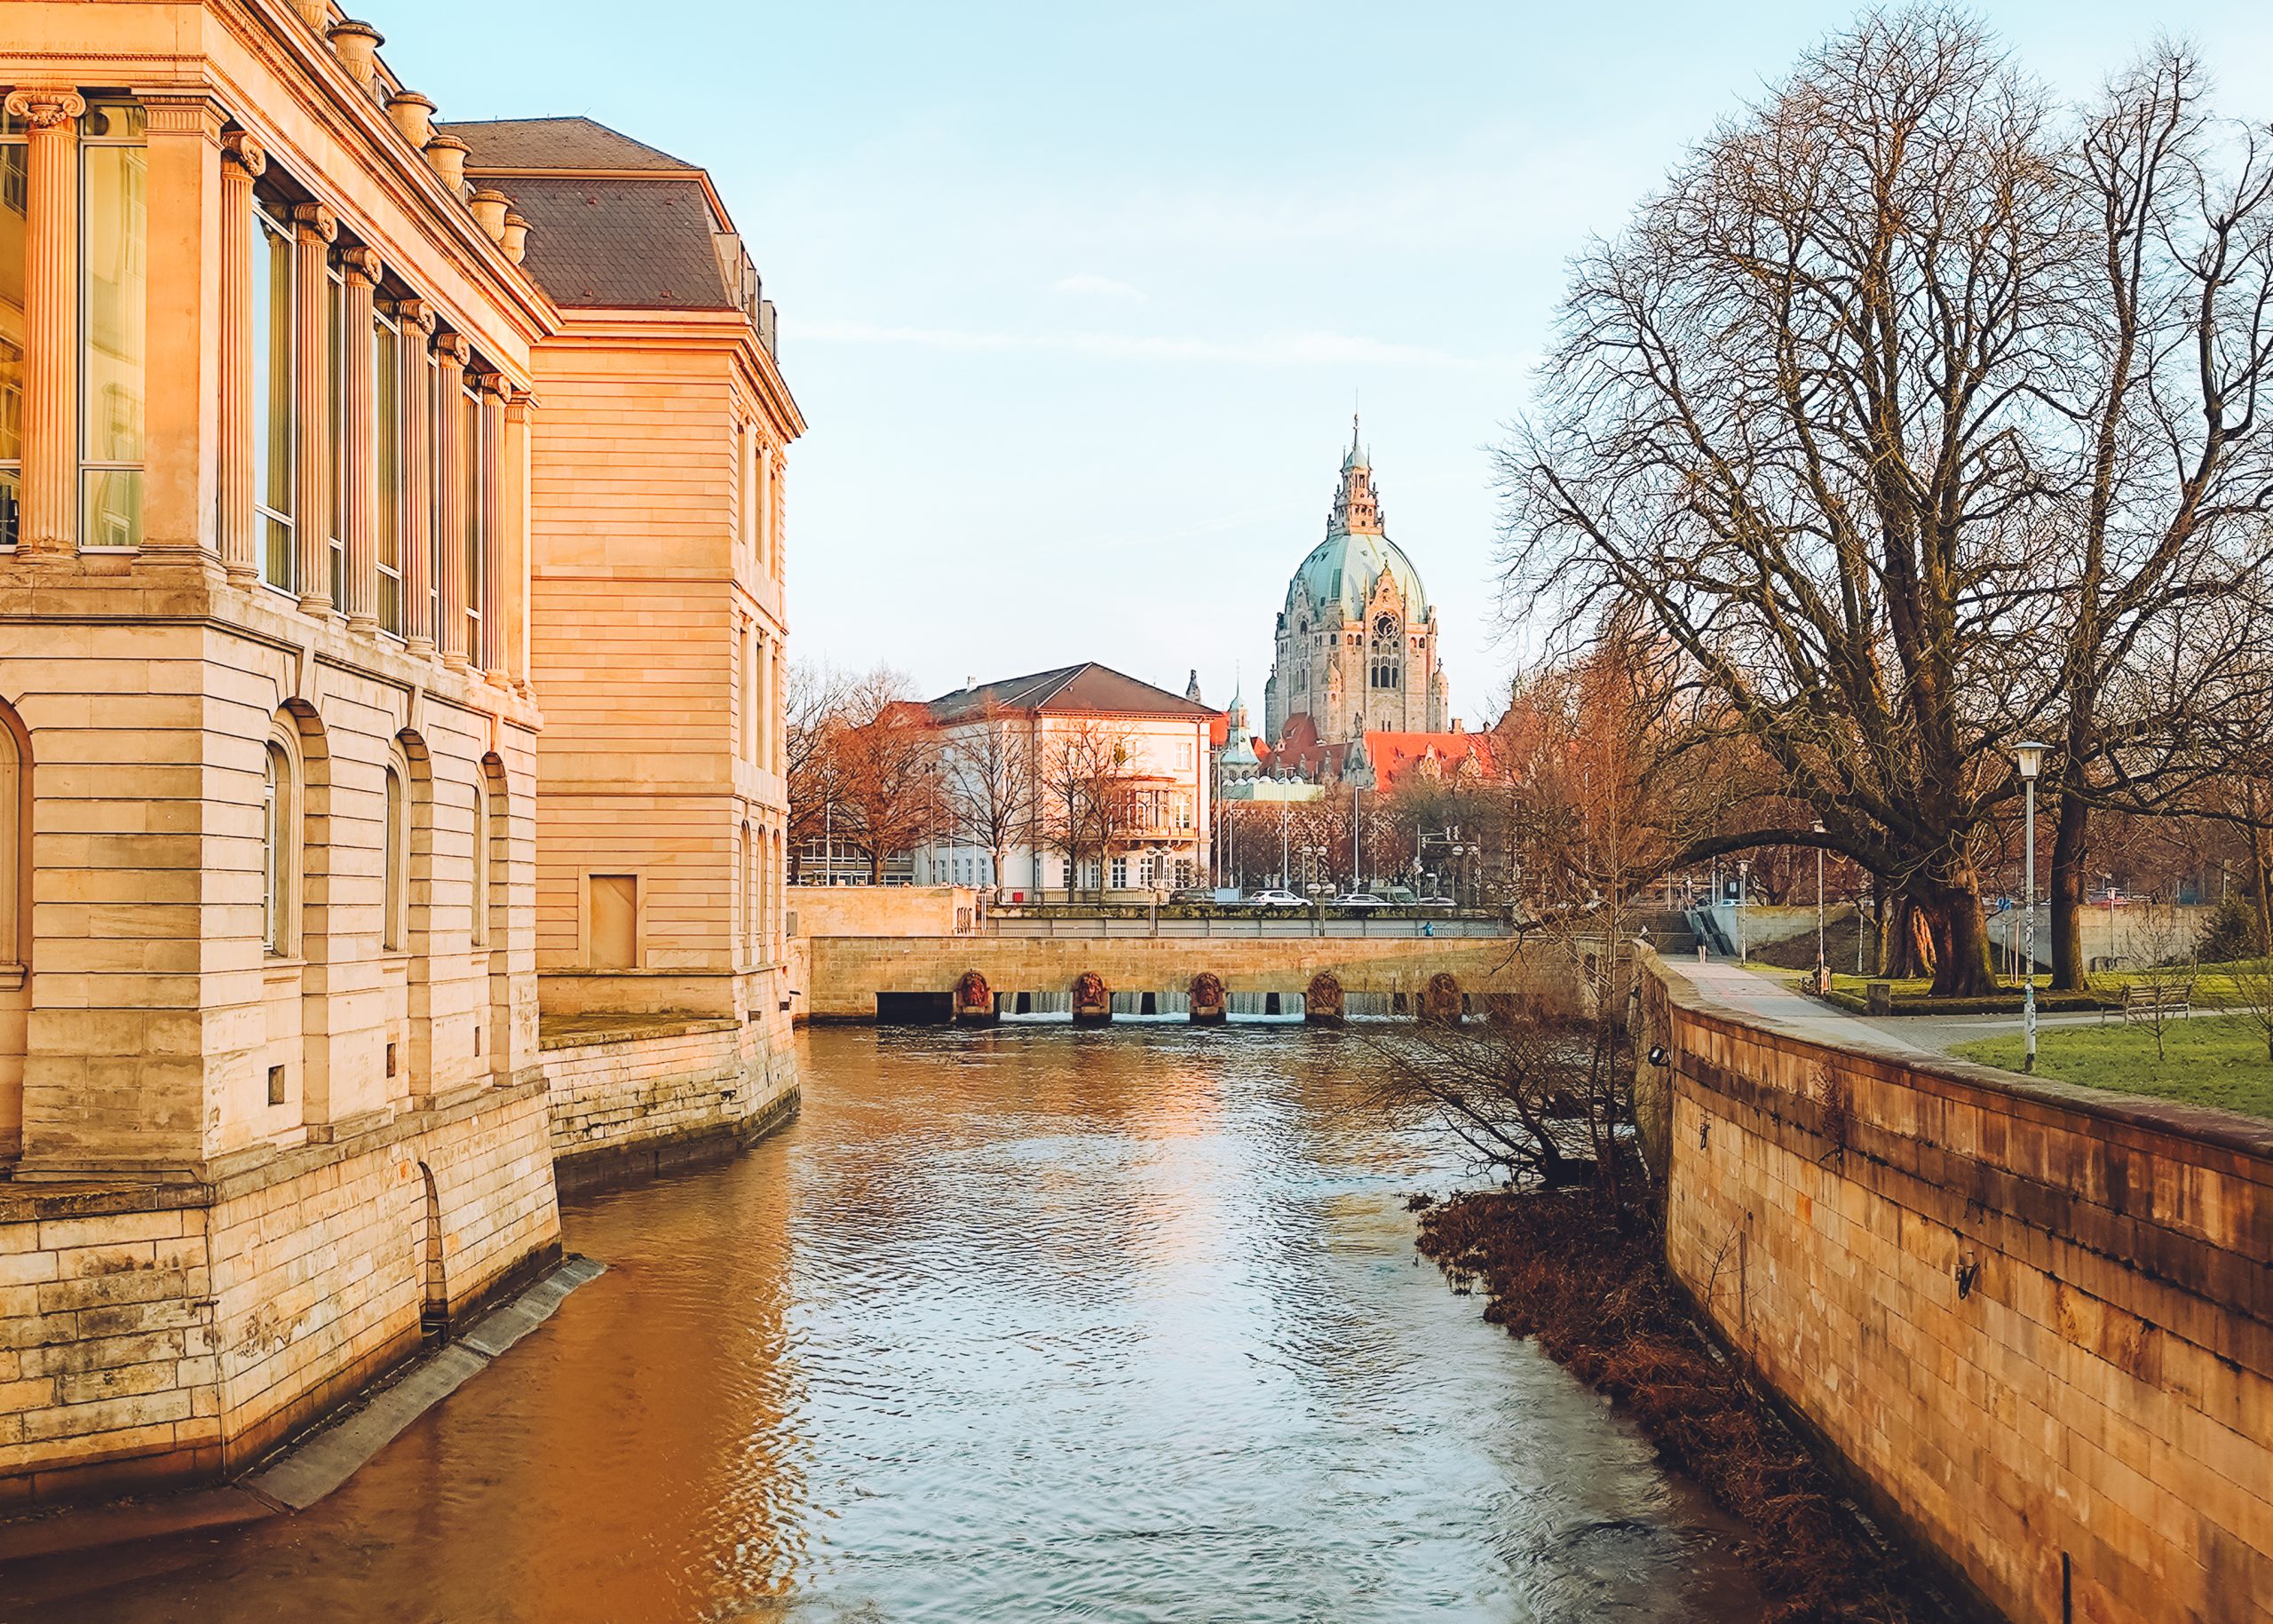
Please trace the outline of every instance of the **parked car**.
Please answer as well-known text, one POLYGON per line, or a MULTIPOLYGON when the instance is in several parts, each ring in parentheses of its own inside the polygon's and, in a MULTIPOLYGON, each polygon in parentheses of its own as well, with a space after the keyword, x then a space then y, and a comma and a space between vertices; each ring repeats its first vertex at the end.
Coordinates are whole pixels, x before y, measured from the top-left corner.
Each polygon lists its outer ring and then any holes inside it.
POLYGON ((1169 893, 1167 899, 1170 904, 1214 904, 1216 899, 1215 889, 1205 886, 1194 886, 1177 889, 1169 893))
POLYGON ((1367 892, 1352 891, 1335 898, 1333 905, 1340 908, 1359 910, 1366 910, 1390 906, 1389 902, 1382 897, 1367 892))
POLYGON ((1416 899, 1414 906, 1427 908, 1452 909, 1455 905, 1453 899, 1445 896, 1432 896, 1416 899))
POLYGON ((1249 906, 1268 908, 1302 907, 1309 906, 1304 899, 1290 891, 1281 889, 1267 889, 1255 893, 1247 899, 1249 906))
POLYGON ((1374 889, 1374 893, 1391 906, 1414 906, 1418 900, 1414 892, 1407 886, 1393 885, 1376 885, 1374 889))

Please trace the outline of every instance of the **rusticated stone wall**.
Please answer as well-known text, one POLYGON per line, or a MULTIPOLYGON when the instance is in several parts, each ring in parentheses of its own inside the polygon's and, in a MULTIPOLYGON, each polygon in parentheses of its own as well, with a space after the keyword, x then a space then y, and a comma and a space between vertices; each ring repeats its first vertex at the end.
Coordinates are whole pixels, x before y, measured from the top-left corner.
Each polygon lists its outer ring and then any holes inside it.
POLYGON ((208 1185, 0 1186, 0 1508, 214 1477, 240 1469, 420 1347, 422 1316, 432 1299, 459 1320, 558 1258, 560 1248, 543 1090, 534 1080, 400 1118, 348 1142, 288 1152, 265 1167, 208 1185))
POLYGON ((1675 969, 1649 963, 1641 1047, 1665 1044, 1670 1066, 1644 1071, 1668 1104, 1668 1260, 1727 1340, 1851 1468, 1866 1497, 1935 1552, 1992 1609, 2024 1623, 2273 1620, 2273 1123, 2040 1082, 1978 1066, 1856 1053, 1719 1006, 1675 969))

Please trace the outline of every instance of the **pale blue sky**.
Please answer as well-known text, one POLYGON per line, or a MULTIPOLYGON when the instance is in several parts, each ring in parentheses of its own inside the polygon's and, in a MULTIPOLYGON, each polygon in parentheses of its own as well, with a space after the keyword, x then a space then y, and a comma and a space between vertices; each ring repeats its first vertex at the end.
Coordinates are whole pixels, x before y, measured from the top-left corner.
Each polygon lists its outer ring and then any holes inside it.
MULTIPOLYGON (((392 66, 456 118, 582 113, 712 170, 781 312, 780 360, 811 426, 790 456, 790 616, 798 655, 906 668, 924 693, 1092 657, 1176 690, 1193 666, 1219 705, 1239 663, 1255 718, 1286 578, 1320 535, 1355 394, 1362 406, 1390 533, 1413 557, 1437 606, 1457 715, 1485 720, 1516 650, 1497 634, 1487 446, 1522 408, 1572 251, 1590 232, 1612 233, 1681 151, 1852 10, 1828 4, 990 4, 370 1, 392 66)), ((2193 39, 2220 79, 2223 111, 2273 119, 2273 5, 1992 0, 1979 10, 2057 91, 2079 96, 2162 28, 2193 39)))

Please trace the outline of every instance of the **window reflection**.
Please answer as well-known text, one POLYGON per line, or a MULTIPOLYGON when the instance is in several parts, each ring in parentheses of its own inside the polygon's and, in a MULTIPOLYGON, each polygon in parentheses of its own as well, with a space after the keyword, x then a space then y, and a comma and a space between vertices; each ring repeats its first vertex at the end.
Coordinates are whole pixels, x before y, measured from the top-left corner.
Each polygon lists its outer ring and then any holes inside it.
POLYGON ((140 138, 139 109, 96 107, 83 124, 81 456, 83 499, 81 544, 91 549, 139 546, 143 534, 142 511, 147 343, 147 153, 141 146, 123 144, 140 138))

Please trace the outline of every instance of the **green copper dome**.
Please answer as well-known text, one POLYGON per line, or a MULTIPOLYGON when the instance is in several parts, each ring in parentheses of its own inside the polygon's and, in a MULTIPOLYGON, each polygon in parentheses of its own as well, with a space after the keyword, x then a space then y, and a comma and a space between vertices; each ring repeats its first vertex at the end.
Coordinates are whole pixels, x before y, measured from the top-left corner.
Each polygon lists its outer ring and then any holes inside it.
POLYGON ((1322 607, 1338 603, 1343 621, 1361 618, 1374 581, 1384 569, 1389 572, 1405 602, 1407 621, 1420 622, 1428 616, 1428 603, 1418 572, 1400 548, 1382 533, 1336 531, 1311 551, 1296 571, 1287 596, 1287 613, 1294 614, 1296 586, 1306 591, 1312 604, 1322 607))

